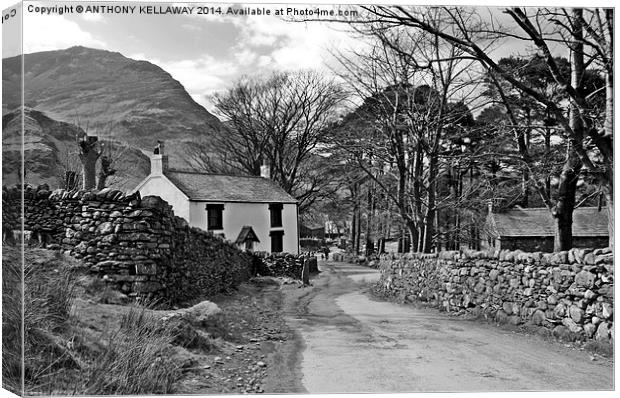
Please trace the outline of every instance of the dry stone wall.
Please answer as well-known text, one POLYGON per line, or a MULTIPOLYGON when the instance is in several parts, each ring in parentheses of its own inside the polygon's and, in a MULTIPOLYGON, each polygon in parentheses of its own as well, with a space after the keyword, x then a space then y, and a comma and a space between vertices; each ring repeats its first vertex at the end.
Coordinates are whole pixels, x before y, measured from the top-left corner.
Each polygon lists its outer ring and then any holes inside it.
POLYGON ((614 323, 613 319, 614 279, 613 255, 610 248, 593 250, 577 249, 556 253, 527 253, 519 251, 484 252, 444 252, 437 254, 384 254, 380 260, 381 278, 377 287, 386 294, 398 297, 405 301, 426 301, 448 312, 466 312, 502 323, 521 324, 538 327, 540 331, 565 340, 588 340, 593 339, 602 343, 612 343, 614 323))
MULTIPOLYGON (((24 191, 24 230, 29 232, 32 239, 48 248, 62 250, 79 259, 92 271, 98 273, 109 283, 128 295, 162 299, 171 304, 191 300, 202 295, 210 295, 230 289, 251 276, 252 258, 229 243, 202 230, 188 226, 184 219, 174 216, 170 205, 157 196, 140 197, 139 193, 127 195, 118 190, 84 191, 49 190, 46 184, 35 188, 28 185, 24 191)), ((19 229, 21 221, 21 189, 17 186, 11 188, 3 187, 3 229, 19 229)))
MULTIPOLYGON (((264 252, 254 252, 255 260, 255 273, 264 276, 287 277, 297 279, 301 279, 303 269, 305 262, 309 262, 309 266, 312 266, 312 259, 304 255, 295 255, 287 253, 277 253, 271 254, 264 252)), ((316 268, 316 258, 314 258, 314 264, 316 268)))

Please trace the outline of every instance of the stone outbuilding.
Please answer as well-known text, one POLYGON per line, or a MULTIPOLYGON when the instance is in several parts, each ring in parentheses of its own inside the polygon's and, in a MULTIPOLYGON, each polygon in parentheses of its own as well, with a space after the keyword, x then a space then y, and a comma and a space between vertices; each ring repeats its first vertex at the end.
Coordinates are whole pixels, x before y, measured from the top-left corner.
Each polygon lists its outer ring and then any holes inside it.
POLYGON ((175 214, 185 219, 191 225, 211 232, 238 245, 241 249, 250 251, 299 253, 298 213, 297 201, 280 187, 277 183, 270 179, 267 166, 261 167, 261 176, 240 176, 168 169, 168 157, 164 153, 164 146, 161 142, 151 156, 151 173, 133 191, 139 191, 142 196, 153 195, 159 196, 171 205, 175 214))
MULTIPOLYGON (((483 246, 497 249, 520 250, 531 252, 541 251, 546 252, 553 252, 555 229, 555 221, 547 208, 516 208, 497 213, 489 212, 485 223, 484 230, 483 246)), ((606 210, 595 207, 582 207, 574 210, 572 231, 573 235, 573 246, 577 248, 603 248, 609 246, 608 225, 608 219, 606 210)))

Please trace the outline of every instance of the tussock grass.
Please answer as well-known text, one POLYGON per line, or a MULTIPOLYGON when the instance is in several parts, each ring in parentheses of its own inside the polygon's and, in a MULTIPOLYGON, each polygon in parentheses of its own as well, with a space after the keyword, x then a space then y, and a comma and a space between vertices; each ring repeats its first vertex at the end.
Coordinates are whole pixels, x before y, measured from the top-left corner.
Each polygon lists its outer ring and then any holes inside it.
MULTIPOLYGON (((73 311, 76 295, 106 293, 107 286, 98 282, 87 285, 91 292, 85 293, 82 284, 87 277, 79 263, 56 252, 39 249, 26 249, 24 269, 24 371, 25 395, 55 395, 168 394, 172 392, 173 383, 181 376, 179 368, 170 355, 171 343, 175 337, 174 325, 160 322, 146 307, 119 307, 120 322, 111 322, 99 331, 94 331, 80 321, 73 311)), ((21 257, 18 248, 4 247, 3 255, 3 387, 16 393, 21 393, 22 358, 21 341, 22 310, 21 257)))
POLYGON ((133 308, 122 317, 120 328, 108 337, 106 348, 97 362, 89 368, 86 374, 85 394, 89 395, 108 394, 167 394, 172 392, 172 385, 180 376, 180 370, 176 363, 169 359, 170 344, 174 337, 172 330, 166 325, 161 323, 158 318, 147 312, 146 308, 133 308))
POLYGON ((3 248, 2 259, 2 379, 4 388, 20 396, 22 389, 22 300, 21 259, 19 251, 15 250, 6 250, 6 244, 3 248))

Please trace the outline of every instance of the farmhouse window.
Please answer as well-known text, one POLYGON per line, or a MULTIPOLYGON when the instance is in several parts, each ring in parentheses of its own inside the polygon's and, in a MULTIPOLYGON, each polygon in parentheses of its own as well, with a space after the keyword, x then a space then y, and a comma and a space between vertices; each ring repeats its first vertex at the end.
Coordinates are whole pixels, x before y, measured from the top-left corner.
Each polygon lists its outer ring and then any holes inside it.
POLYGON ((274 253, 278 253, 283 251, 283 239, 284 231, 272 231, 270 232, 271 242, 271 252, 274 253))
POLYGON ((282 213, 283 205, 280 203, 273 203, 269 205, 270 215, 270 219, 271 227, 282 227, 282 213))
POLYGON ((223 216, 224 204, 207 204, 206 208, 207 212, 207 224, 208 222, 207 229, 210 230, 219 230, 223 229, 223 216))

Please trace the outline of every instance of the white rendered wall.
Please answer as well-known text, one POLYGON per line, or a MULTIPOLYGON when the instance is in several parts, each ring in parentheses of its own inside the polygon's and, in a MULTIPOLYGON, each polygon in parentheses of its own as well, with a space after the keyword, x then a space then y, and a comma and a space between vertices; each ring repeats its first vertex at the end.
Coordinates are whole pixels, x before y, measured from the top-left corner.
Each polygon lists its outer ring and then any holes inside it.
POLYGON ((190 220, 190 209, 188 197, 166 178, 162 176, 150 176, 144 184, 138 189, 142 197, 149 196, 151 195, 160 197, 171 205, 175 215, 183 218, 189 222, 190 220))
POLYGON ((197 202, 191 201, 189 207, 190 225, 207 230, 207 218, 206 203, 213 203, 224 204, 223 219, 223 230, 212 230, 216 234, 224 233, 226 240, 234 242, 244 226, 251 226, 261 242, 254 242, 254 251, 262 251, 271 252, 271 242, 270 231, 284 231, 283 240, 283 251, 294 254, 298 253, 297 209, 295 204, 283 204, 282 217, 282 227, 276 228, 271 228, 270 223, 269 203, 208 202, 197 202))

